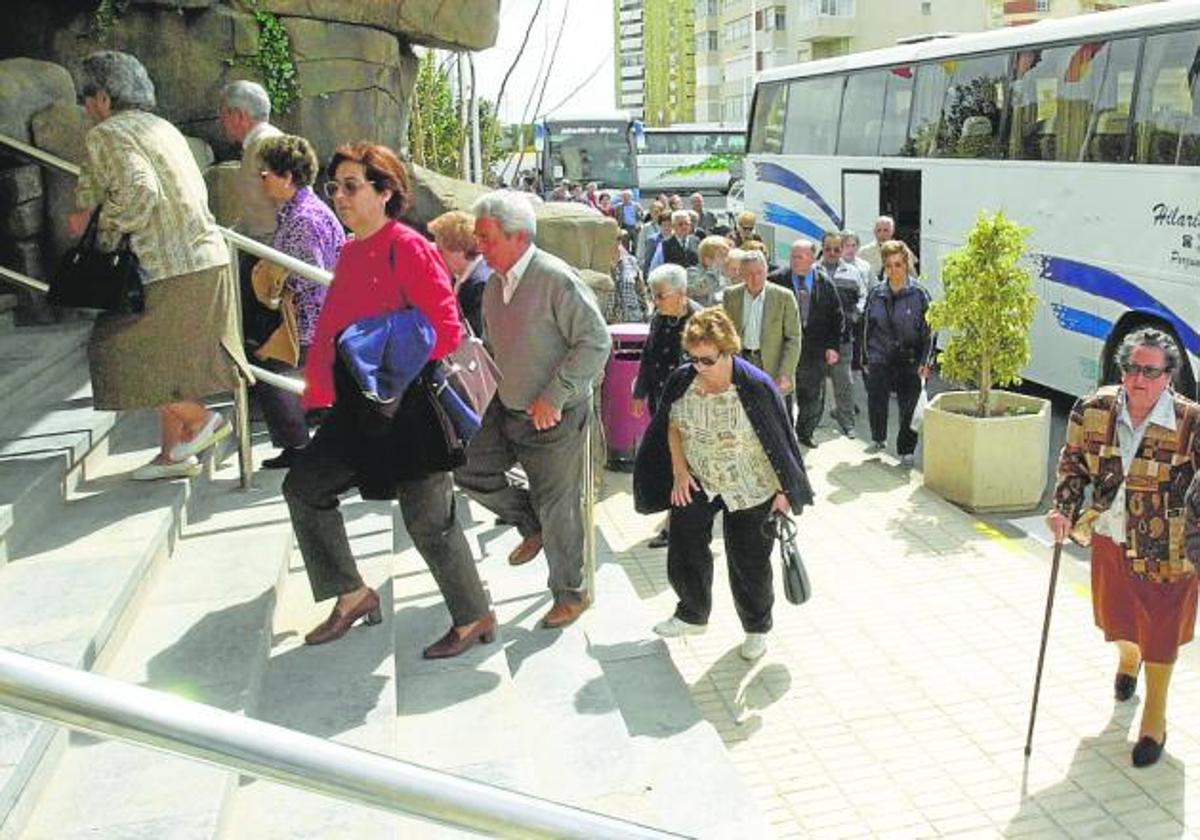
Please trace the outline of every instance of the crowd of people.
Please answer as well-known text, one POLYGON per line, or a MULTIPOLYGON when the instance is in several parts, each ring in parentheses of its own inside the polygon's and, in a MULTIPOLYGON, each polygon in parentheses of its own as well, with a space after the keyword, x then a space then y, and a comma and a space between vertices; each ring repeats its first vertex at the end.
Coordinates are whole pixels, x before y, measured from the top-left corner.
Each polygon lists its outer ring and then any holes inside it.
MULTIPOLYGON (((520 532, 521 541, 507 558, 514 567, 546 554, 551 605, 540 623, 562 629, 589 608, 583 573, 582 459, 593 392, 611 351, 608 323, 650 322, 633 393, 634 412, 651 416, 634 464, 634 500, 639 513, 668 512, 653 545, 667 548, 666 566, 678 607, 653 630, 667 637, 704 632, 712 607, 712 525, 720 511, 733 602, 746 634, 739 653, 751 662, 763 655, 772 621, 771 518, 800 511, 814 499, 802 459, 825 412, 826 378, 833 380, 833 420, 845 436, 855 437, 854 375, 864 376, 872 452, 886 446, 890 395, 900 404, 896 454, 909 466, 918 440, 910 420, 933 354, 928 293, 917 279, 915 257, 884 216, 865 247, 847 230, 790 242, 785 265, 775 266, 749 212, 722 226, 700 197, 658 196, 645 211, 629 194, 559 186, 617 222, 612 295, 598 302, 570 266, 537 246, 535 205, 520 191, 497 191, 429 222, 430 239, 402 221, 411 192, 406 167, 391 149, 368 141, 340 146, 322 171, 311 143, 271 126, 268 94, 256 82, 235 82, 223 89, 216 113, 227 138, 242 147, 237 227, 249 236, 334 275, 329 288, 242 254, 242 328, 230 255, 210 211, 203 178, 180 131, 154 114, 154 85, 136 57, 108 50, 84 58, 77 82, 91 120, 71 229, 80 233, 97 205, 104 239, 128 235, 146 273, 145 313, 99 316, 87 349, 96 407, 106 409, 156 408, 160 418, 159 453, 131 477, 148 480, 194 475, 199 455, 229 433, 232 424, 202 400, 252 379, 247 361, 304 378, 303 398, 260 383, 255 387, 277 455, 262 466, 289 469, 282 487, 315 600, 335 600, 328 618, 304 637, 310 646, 334 642, 359 621, 379 623, 383 605, 359 574, 339 508, 340 497, 354 487, 365 498, 397 499, 408 532, 444 596, 452 626, 422 651, 427 658, 452 657, 495 637, 496 617, 456 513, 455 486, 520 532), (483 337, 503 377, 466 449, 449 445, 435 407, 437 364, 470 335, 483 337), (343 340, 353 327, 385 319, 410 358, 399 393, 383 396, 363 386, 361 346, 343 340)), ((1056 538, 1091 539, 1096 622, 1120 649, 1115 698, 1129 699, 1145 662, 1148 694, 1133 762, 1140 766, 1156 762, 1166 741, 1165 694, 1179 646, 1193 638, 1200 547, 1200 408, 1167 388, 1181 354, 1168 334, 1148 329, 1132 334, 1117 354, 1123 381, 1080 402, 1072 414, 1049 522, 1056 538)))

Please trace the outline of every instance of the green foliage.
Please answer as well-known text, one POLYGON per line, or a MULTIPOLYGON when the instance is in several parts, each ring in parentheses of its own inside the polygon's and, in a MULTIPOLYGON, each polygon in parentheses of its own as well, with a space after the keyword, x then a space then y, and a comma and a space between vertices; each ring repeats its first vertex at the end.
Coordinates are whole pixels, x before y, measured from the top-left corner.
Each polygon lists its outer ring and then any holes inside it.
POLYGON ((704 172, 729 172, 731 164, 745 156, 737 154, 714 154, 697 163, 676 167, 662 174, 665 175, 679 175, 694 174, 704 172))
MULTIPOLYGON (((461 124, 460 105, 454 94, 448 72, 438 64, 434 51, 427 51, 421 56, 412 102, 408 134, 410 157, 416 164, 450 177, 461 177, 460 149, 465 132, 469 138, 470 126, 461 124)), ((477 103, 483 173, 490 171, 491 165, 501 154, 503 130, 493 114, 493 106, 481 98, 477 103)))
POLYGON ((108 39, 118 19, 127 11, 130 0, 99 0, 93 13, 91 29, 93 37, 98 41, 102 42, 108 39))
POLYGON ((290 38, 286 29, 274 14, 260 8, 257 0, 252 0, 250 7, 259 30, 258 48, 250 63, 261 72, 263 84, 269 96, 274 112, 286 113, 301 96, 296 65, 293 57, 290 38))
POLYGON ((940 357, 942 374, 951 380, 975 386, 979 391, 977 414, 985 417, 993 385, 1003 386, 1020 382, 1019 374, 1030 359, 1030 334, 1037 300, 1032 288, 1031 276, 1021 265, 1028 231, 997 212, 993 216, 982 212, 969 234, 965 246, 948 255, 942 271, 944 297, 930 305, 927 320, 935 330, 948 329, 951 336, 940 357))

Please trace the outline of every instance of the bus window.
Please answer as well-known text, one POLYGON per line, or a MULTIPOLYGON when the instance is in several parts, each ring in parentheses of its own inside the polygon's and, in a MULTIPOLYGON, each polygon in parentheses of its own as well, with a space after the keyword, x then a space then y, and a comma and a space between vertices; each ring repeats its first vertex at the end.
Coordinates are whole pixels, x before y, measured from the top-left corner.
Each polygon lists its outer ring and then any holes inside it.
POLYGON ((1142 163, 1176 165, 1200 165, 1200 43, 1200 31, 1192 30, 1147 38, 1139 88, 1135 123, 1137 160, 1142 163))
POLYGON ((879 147, 879 155, 898 155, 902 153, 907 134, 913 94, 913 67, 895 67, 887 71, 883 117, 879 147))
POLYGON ((920 65, 916 68, 911 107, 912 113, 911 130, 901 150, 901 155, 909 157, 925 157, 932 156, 936 147, 938 128, 941 122, 941 108, 950 79, 949 66, 954 62, 933 62, 920 65))
POLYGON ((751 127, 751 151, 758 153, 779 154, 782 150, 784 123, 788 98, 788 85, 784 82, 759 84, 755 99, 751 127))
POLYGON ((846 81, 837 145, 837 155, 874 156, 878 153, 887 78, 885 70, 850 75, 846 81))
POLYGON ((1008 72, 1007 56, 994 55, 975 58, 939 62, 949 77, 943 102, 941 120, 936 133, 934 155, 942 157, 987 158, 1002 158, 1004 153, 999 139, 1005 103, 1005 91, 1008 72))
POLYGON ((1138 49, 1137 40, 1129 39, 1110 43, 1092 42, 1053 48, 1021 50, 1012 55, 1011 97, 1012 109, 1008 141, 1008 155, 1015 159, 1073 161, 1091 158, 1118 160, 1122 157, 1138 49))
POLYGON ((726 136, 727 153, 741 155, 746 153, 746 136, 743 132, 726 136))
POLYGON ((829 76, 791 82, 789 97, 791 105, 788 110, 784 133, 783 151, 787 154, 833 155, 834 151, 841 102, 844 76, 829 76))
POLYGON ((665 154, 669 153, 668 142, 668 135, 651 132, 646 132, 645 136, 644 153, 649 154, 665 154))

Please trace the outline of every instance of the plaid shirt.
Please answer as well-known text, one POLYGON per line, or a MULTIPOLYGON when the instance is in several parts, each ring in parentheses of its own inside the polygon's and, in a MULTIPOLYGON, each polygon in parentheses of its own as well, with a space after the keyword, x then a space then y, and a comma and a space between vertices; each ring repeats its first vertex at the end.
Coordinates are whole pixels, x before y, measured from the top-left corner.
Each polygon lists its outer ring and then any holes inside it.
POLYGON ((207 192, 203 177, 182 134, 170 123, 145 111, 118 111, 89 130, 85 139, 87 155, 77 187, 77 206, 90 209, 102 204, 100 223, 102 248, 113 249, 123 233, 131 234, 131 245, 146 273, 147 282, 182 275, 229 263, 229 251, 209 209, 207 192))

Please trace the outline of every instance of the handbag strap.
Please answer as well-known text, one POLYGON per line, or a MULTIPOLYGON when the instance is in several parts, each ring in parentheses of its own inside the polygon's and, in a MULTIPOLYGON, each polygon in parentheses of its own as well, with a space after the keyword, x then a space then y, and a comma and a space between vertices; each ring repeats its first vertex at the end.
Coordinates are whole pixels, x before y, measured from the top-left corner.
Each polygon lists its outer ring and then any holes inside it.
POLYGON ((98 235, 98 227, 100 214, 102 209, 102 205, 98 205, 93 211, 90 217, 87 225, 79 241, 79 246, 88 248, 94 250, 98 235))

